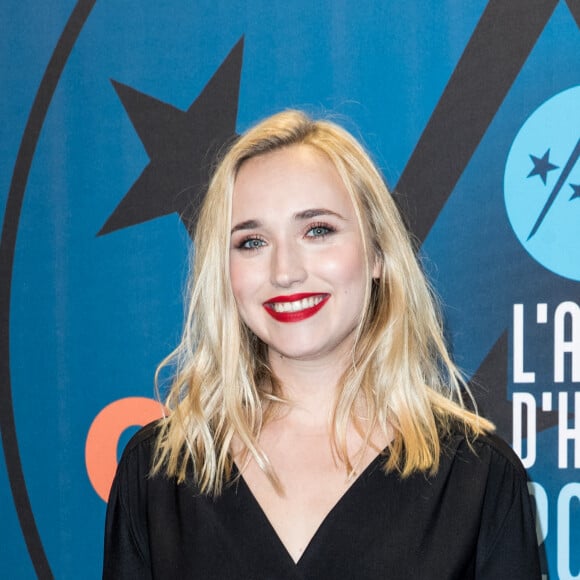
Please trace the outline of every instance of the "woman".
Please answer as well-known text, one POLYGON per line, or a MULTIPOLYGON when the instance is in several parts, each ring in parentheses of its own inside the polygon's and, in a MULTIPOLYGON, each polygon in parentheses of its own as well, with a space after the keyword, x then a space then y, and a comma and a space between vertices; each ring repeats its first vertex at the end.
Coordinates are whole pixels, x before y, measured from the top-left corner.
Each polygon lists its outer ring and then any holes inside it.
POLYGON ((140 431, 126 447, 111 493, 107 515, 104 578, 374 579, 539 578, 535 533, 525 472, 508 446, 490 434, 493 425, 464 406, 465 385, 446 350, 434 302, 396 208, 378 171, 355 139, 333 123, 311 120, 300 112, 288 111, 267 119, 243 135, 225 155, 212 180, 198 221, 189 309, 181 344, 165 363, 175 365, 175 378, 166 403, 170 412, 165 419, 140 431))

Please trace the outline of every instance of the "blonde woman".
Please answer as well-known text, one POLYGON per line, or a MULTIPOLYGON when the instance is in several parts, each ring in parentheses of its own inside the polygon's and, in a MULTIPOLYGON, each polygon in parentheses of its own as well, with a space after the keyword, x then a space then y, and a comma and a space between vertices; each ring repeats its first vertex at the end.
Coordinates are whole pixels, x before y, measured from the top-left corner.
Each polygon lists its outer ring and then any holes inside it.
POLYGON ((312 120, 299 111, 287 111, 266 119, 237 140, 221 161, 209 186, 196 231, 188 313, 181 343, 166 362, 177 370, 167 399, 168 417, 141 430, 126 447, 112 489, 107 513, 104 578, 302 579, 540 579, 534 523, 523 468, 508 446, 490 433, 494 426, 464 406, 465 386, 446 349, 436 307, 400 217, 381 176, 357 140, 332 122, 312 120))

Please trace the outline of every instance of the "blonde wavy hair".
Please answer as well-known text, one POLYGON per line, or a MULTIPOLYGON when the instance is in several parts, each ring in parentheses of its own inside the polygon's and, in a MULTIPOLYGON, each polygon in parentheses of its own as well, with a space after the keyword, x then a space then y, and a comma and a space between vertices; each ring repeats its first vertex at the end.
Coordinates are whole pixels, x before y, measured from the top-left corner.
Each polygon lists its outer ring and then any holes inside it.
POLYGON ((355 208, 368 265, 365 308, 358 326, 351 361, 341 380, 332 418, 333 448, 348 470, 352 468, 346 449, 347 427, 354 424, 368 444, 375 429, 394 433, 385 462, 385 470, 398 470, 403 478, 416 471, 436 473, 444 435, 459 426, 470 440, 494 427, 491 423, 466 408, 463 395, 470 393, 447 351, 436 301, 419 265, 411 240, 383 178, 361 145, 346 131, 330 121, 313 120, 302 112, 289 110, 266 119, 242 135, 226 153, 213 176, 198 218, 194 242, 193 270, 190 279, 188 310, 181 343, 161 364, 156 376, 166 366, 174 368, 173 382, 165 402, 169 412, 159 427, 153 473, 162 472, 183 482, 190 467, 201 492, 218 495, 233 475, 232 443, 236 438, 277 486, 277 478, 258 442, 261 430, 276 406, 285 405, 278 382, 269 366, 266 347, 240 319, 230 282, 229 263, 232 197, 236 175, 245 160, 287 147, 306 144, 328 156, 344 183, 355 208), (372 264, 380 263, 380 277, 373 279, 372 264), (367 420, 363 429, 356 415, 362 409, 367 420))

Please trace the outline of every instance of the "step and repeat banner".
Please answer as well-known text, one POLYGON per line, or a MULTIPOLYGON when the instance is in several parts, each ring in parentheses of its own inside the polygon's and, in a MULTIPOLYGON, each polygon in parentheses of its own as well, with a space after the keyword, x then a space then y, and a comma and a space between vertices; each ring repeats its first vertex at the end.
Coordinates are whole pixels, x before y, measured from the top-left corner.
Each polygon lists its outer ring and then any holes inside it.
POLYGON ((136 429, 161 414, 152 383, 156 366, 178 341, 183 317, 183 294, 191 236, 186 225, 201 201, 215 150, 266 115, 291 107, 336 120, 362 139, 381 168, 420 245, 422 262, 444 305, 448 339, 456 359, 469 377, 480 406, 518 453, 530 475, 545 578, 580 579, 580 74, 580 2, 576 0, 408 0, 401 2, 176 0, 152 1, 103 0, 7 1, 0 4, 0 111, 0 214, 3 218, 0 257, 0 507, 0 575, 4 578, 100 578, 105 503, 119 452, 136 429))

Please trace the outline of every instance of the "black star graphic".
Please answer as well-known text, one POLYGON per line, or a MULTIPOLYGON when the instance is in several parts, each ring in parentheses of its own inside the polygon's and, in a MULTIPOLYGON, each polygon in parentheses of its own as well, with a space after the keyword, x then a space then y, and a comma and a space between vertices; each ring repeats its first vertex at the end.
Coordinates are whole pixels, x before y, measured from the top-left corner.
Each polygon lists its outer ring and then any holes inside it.
POLYGON ((545 186, 548 172, 552 170, 557 169, 559 166, 550 163, 549 159, 550 149, 548 149, 544 155, 540 158, 530 154, 530 157, 534 165, 534 167, 527 177, 531 177, 535 175, 539 175, 545 186))
POLYGON ((569 200, 571 201, 571 200, 575 199, 580 198, 580 184, 576 185, 570 184, 573 190, 573 193, 569 200))
POLYGON ((149 163, 98 233, 102 235, 175 212, 179 215, 191 236, 194 230, 197 210, 202 201, 209 179, 213 161, 217 152, 236 137, 235 127, 236 123, 243 48, 243 37, 238 42, 191 106, 185 112, 115 81, 113 85, 150 159, 149 163))

